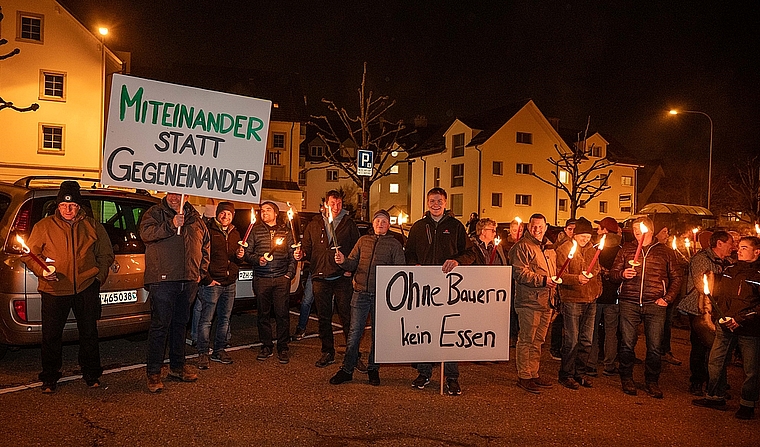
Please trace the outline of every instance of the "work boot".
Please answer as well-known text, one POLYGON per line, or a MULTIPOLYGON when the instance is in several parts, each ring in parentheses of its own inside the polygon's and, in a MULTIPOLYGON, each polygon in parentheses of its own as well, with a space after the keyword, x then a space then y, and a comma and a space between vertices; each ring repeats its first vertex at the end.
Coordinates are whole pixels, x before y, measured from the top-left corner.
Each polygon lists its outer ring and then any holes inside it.
POLYGON ((560 378, 559 381, 560 384, 565 387, 572 390, 578 390, 580 386, 578 382, 571 377, 567 377, 563 378, 560 378))
POLYGON ((198 375, 194 368, 189 365, 185 364, 181 370, 170 369, 168 374, 168 378, 179 381, 186 382, 193 382, 198 379, 198 375))
POLYGON ((541 392, 540 388, 534 383, 533 379, 526 379, 518 378, 517 386, 531 393, 536 394, 540 394, 541 392))
POLYGON ((147 379, 147 384, 148 388, 151 393, 155 393, 161 391, 164 386, 161 380, 161 373, 157 374, 148 374, 147 379))
POLYGON ((549 380, 542 377, 539 377, 532 379, 533 382, 536 386, 546 388, 550 388, 553 386, 552 381, 549 380))

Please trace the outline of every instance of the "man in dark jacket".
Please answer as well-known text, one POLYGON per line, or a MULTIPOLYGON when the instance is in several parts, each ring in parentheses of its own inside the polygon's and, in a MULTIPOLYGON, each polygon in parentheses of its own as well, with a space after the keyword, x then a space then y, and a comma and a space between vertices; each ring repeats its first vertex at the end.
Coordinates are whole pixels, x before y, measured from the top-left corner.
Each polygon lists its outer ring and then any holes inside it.
POLYGON ((89 387, 94 388, 100 385, 99 379, 102 373, 99 349, 97 321, 101 314, 100 287, 105 281, 114 258, 111 243, 104 227, 92 218, 87 216, 81 207, 83 200, 78 182, 72 181, 63 181, 56 199, 56 213, 41 220, 33 227, 28 243, 31 254, 22 257, 23 262, 38 278, 38 287, 42 300, 42 371, 39 375, 43 393, 53 393, 61 376, 62 356, 62 335, 71 308, 76 318, 80 345, 79 362, 84 380, 89 387), (47 269, 32 259, 32 254, 41 260, 51 260, 47 269))
POLYGON ((306 258, 310 263, 313 293, 317 310, 322 355, 314 366, 324 367, 335 362, 335 351, 332 329, 333 301, 335 301, 344 336, 348 340, 350 328, 352 287, 351 272, 342 269, 335 261, 335 250, 339 250, 347 257, 360 237, 359 232, 355 223, 344 209, 342 196, 336 189, 326 193, 325 215, 316 216, 306 227, 300 249, 296 251, 296 259, 306 258))
POLYGON ((668 304, 676 299, 680 291, 682 280, 682 271, 676 260, 674 250, 652 239, 654 225, 650 218, 642 217, 633 222, 633 232, 638 243, 632 242, 624 245, 617 255, 610 273, 611 280, 621 283, 619 290, 619 306, 622 341, 619 352, 621 382, 624 393, 636 396, 637 391, 633 376, 633 369, 635 358, 635 347, 638 339, 637 326, 643 321, 646 341, 645 376, 645 391, 654 398, 662 398, 663 394, 659 387, 659 377, 661 372, 662 340, 668 304))
POLYGON ((257 322, 260 340, 262 344, 257 359, 263 361, 272 356, 274 345, 272 337, 271 317, 273 312, 276 324, 278 360, 283 364, 289 363, 289 353, 288 344, 290 337, 289 298, 290 284, 296 270, 292 236, 286 225, 278 221, 279 209, 275 202, 265 201, 260 206, 261 220, 254 225, 248 239, 244 253, 238 252, 238 256, 253 266, 253 288, 256 296, 258 317, 257 322))
MULTIPOLYGON (((458 264, 455 258, 463 254, 466 248, 467 238, 464 226, 460 221, 446 212, 447 192, 441 188, 432 188, 427 194, 427 204, 428 210, 423 218, 414 223, 409 232, 405 250, 406 264, 411 265, 442 265, 443 271, 450 271, 458 264)), ((448 395, 461 395, 461 389, 458 382, 459 372, 458 364, 453 362, 444 362, 444 370, 448 395)), ((413 381, 412 386, 422 390, 430 381, 433 363, 417 363, 418 377, 413 381)))
MULTIPOLYGON (((381 209, 375 213, 372 221, 374 233, 362 236, 358 241, 347 258, 340 251, 336 251, 335 256, 336 263, 349 271, 354 271, 353 287, 354 291, 351 303, 351 321, 356 322, 364 322, 371 315, 372 339, 372 344, 367 365, 370 385, 380 386, 379 365, 374 363, 375 353, 374 337, 375 325, 375 309, 376 265, 404 265, 405 260, 403 248, 398 240, 388 233, 390 226, 390 214, 385 210, 381 209)), ((359 346, 364 330, 364 324, 352 324, 350 331, 342 367, 330 380, 330 384, 337 385, 352 380, 353 372, 359 358, 359 346)))
POLYGON ((151 307, 151 325, 149 331, 147 363, 146 369, 148 390, 155 393, 164 388, 161 379, 161 369, 168 339, 170 363, 168 377, 178 381, 191 382, 197 380, 197 371, 185 363, 184 345, 185 341, 185 330, 191 314, 191 306, 196 297, 200 280, 206 276, 209 263, 210 240, 208 230, 200 215, 190 203, 183 202, 180 194, 168 193, 160 202, 146 211, 140 224, 140 236, 146 245, 144 283, 149 292, 151 307))
POLYGON ((760 319, 757 314, 760 310, 760 238, 753 236, 741 238, 738 245, 738 261, 735 265, 727 267, 721 275, 715 275, 712 293, 718 309, 713 309, 713 315, 720 317, 715 339, 710 353, 709 364, 709 382, 706 398, 693 400, 694 405, 723 410, 726 409, 726 368, 731 359, 731 354, 737 344, 742 354, 745 379, 741 389, 740 407, 735 416, 740 419, 753 419, 755 406, 760 397, 760 319))
POLYGON ((240 247, 237 242, 242 238, 232 223, 235 211, 234 206, 231 202, 220 202, 216 209, 216 216, 208 220, 207 225, 210 237, 210 260, 207 274, 201 281, 198 296, 200 306, 197 333, 198 365, 199 369, 209 369, 209 355, 210 333, 213 316, 217 314, 217 323, 213 346, 213 351, 210 360, 224 364, 231 364, 232 360, 225 350, 230 319, 236 293, 236 283, 238 276, 238 260, 236 253, 240 247))

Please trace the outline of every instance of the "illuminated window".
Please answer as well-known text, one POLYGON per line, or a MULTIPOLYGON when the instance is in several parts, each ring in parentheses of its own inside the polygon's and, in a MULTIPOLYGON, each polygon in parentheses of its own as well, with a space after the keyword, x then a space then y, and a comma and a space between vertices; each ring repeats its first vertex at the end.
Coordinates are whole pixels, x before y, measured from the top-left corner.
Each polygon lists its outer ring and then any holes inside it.
POLYGON ((566 184, 569 182, 570 178, 569 172, 564 170, 560 170, 559 173, 559 179, 561 183, 566 184))
POLYGON ((632 176, 622 176, 621 179, 621 185, 624 186, 632 186, 632 180, 633 180, 632 176))
POLYGON ((389 188, 389 192, 395 194, 399 193, 399 184, 397 183, 391 183, 389 188))
POLYGON ((390 172, 392 174, 398 174, 399 170, 399 166, 397 165, 395 165, 391 167, 390 172))

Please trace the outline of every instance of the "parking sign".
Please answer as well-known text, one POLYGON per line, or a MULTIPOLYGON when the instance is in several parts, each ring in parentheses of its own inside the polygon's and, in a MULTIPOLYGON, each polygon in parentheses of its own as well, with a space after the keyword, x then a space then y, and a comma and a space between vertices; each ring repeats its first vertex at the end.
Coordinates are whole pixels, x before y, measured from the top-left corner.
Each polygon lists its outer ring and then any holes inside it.
POLYGON ((358 150, 357 161, 357 175, 362 176, 371 176, 373 168, 373 152, 370 150, 358 150))

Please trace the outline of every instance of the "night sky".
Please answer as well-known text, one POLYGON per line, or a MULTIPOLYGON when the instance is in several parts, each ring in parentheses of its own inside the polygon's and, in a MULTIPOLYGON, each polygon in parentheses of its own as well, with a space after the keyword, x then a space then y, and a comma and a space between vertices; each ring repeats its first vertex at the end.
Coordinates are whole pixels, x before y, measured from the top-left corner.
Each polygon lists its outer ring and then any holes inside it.
POLYGON ((376 92, 396 98, 395 117, 410 120, 416 115, 426 115, 430 123, 443 123, 448 117, 465 116, 530 97, 548 117, 559 117, 561 126, 582 129, 590 116, 592 129, 613 137, 641 159, 662 158, 668 166, 685 160, 706 171, 710 123, 701 115, 668 116, 666 112, 673 107, 703 111, 714 119, 714 162, 718 167, 742 154, 760 154, 758 133, 760 97, 757 44, 760 40, 760 4, 749 2, 535 1, 392 1, 352 2, 260 1, 214 2, 118 0, 63 0, 64 4, 92 30, 101 23, 110 28, 107 45, 116 50, 132 51, 133 68, 192 62, 300 73, 311 113, 322 113, 320 99, 324 97, 354 108, 364 60, 368 62, 369 84, 376 92))

